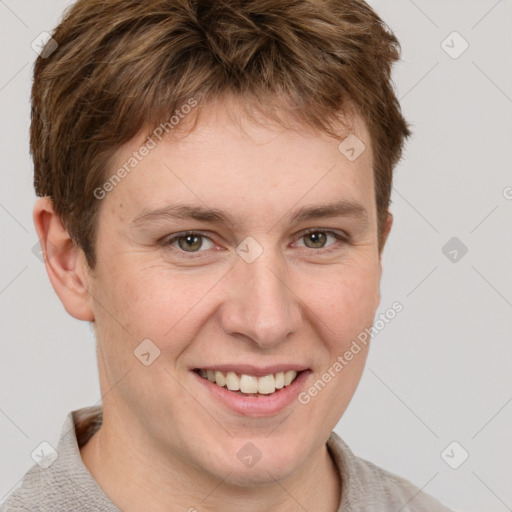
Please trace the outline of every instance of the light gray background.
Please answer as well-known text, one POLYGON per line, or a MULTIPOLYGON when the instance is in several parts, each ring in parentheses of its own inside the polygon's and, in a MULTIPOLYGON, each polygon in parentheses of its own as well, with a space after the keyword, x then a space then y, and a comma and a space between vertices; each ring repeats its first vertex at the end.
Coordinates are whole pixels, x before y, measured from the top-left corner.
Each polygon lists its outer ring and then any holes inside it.
MULTIPOLYGON (((512 0, 371 0, 371 4, 395 32, 403 46, 403 61, 395 69, 395 82, 405 116, 412 124, 415 133, 396 172, 392 209, 396 220, 385 252, 381 310, 385 311, 397 299, 405 310, 374 339, 366 371, 354 399, 336 429, 357 454, 404 477, 458 511, 504 512, 512 509, 512 378, 511 374, 512 290, 512 200, 507 200, 505 191, 512 186, 512 58, 512 0), (440 454, 454 440, 470 453, 467 461, 456 471, 448 466, 440 454), (457 59, 450 58, 440 44, 455 30, 469 43, 469 49, 457 59), (443 255, 442 247, 455 235, 470 249, 456 264, 443 255)), ((68 411, 100 402, 93 336, 88 324, 73 319, 66 313, 50 285, 44 266, 31 251, 37 239, 32 222, 32 163, 28 153, 29 95, 34 54, 30 44, 42 31, 51 31, 69 0, 0 0, 0 52, 1 162, 0 221, 1 225, 0 306, 2 325, 0 368, 0 502, 10 493, 33 462, 29 454, 43 439, 55 444, 68 411)), ((461 43, 452 37, 447 43, 456 51, 461 43)))

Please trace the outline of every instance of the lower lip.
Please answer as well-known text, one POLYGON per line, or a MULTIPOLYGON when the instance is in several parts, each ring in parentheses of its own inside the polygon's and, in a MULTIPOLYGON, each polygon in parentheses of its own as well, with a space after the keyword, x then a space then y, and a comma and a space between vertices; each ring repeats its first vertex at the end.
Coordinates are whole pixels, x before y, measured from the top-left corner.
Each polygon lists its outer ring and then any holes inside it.
POLYGON ((265 416, 271 416, 280 412, 296 400, 303 387, 306 380, 312 372, 309 369, 301 372, 291 384, 269 395, 257 396, 244 396, 231 392, 227 388, 219 386, 202 377, 197 373, 192 371, 195 377, 206 391, 233 411, 241 415, 258 417, 265 416))

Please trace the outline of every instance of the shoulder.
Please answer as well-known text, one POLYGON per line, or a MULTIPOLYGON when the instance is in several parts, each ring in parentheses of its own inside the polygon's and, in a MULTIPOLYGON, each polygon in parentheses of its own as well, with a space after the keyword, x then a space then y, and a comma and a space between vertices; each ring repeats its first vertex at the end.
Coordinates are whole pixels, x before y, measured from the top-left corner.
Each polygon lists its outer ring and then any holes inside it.
POLYGON ((52 494, 58 494, 59 490, 58 486, 53 477, 53 473, 47 472, 35 463, 24 475, 20 486, 13 491, 3 505, 0 506, 0 512, 42 511, 47 509, 45 504, 53 503, 52 494))
POLYGON ((353 454, 350 449, 335 432, 332 432, 327 444, 339 470, 342 481, 342 502, 339 510, 354 512, 395 512, 399 510, 403 512, 452 512, 437 500, 420 489, 407 480, 353 454))
POLYGON ((101 510, 105 512, 119 512, 118 508, 109 500, 87 470, 81 459, 79 448, 92 434, 101 422, 101 408, 94 406, 72 411, 68 414, 63 426, 57 448, 50 459, 43 459, 44 463, 34 464, 25 474, 19 487, 14 490, 0 507, 0 512, 51 512, 73 510, 101 510))

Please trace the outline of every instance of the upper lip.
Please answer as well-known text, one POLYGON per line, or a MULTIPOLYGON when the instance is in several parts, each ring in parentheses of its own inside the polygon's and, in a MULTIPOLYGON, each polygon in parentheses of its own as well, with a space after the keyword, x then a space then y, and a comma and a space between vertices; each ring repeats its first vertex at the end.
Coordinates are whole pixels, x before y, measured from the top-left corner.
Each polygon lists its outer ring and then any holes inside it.
POLYGON ((297 372, 303 371, 309 368, 307 365, 288 363, 284 363, 282 364, 277 364, 266 366, 256 366, 248 364, 222 364, 199 366, 194 369, 198 370, 201 369, 206 370, 226 372, 231 372, 259 377, 272 374, 293 370, 297 372))

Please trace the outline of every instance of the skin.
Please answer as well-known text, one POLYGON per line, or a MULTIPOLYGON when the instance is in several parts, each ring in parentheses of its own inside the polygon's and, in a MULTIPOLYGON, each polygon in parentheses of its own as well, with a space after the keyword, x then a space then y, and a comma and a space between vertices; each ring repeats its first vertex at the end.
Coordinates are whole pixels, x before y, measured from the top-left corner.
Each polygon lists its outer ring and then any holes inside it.
MULTIPOLYGON (((289 362, 307 365, 312 371, 302 389, 306 390, 347 350, 360 332, 371 326, 380 300, 381 256, 378 243, 371 142, 362 120, 355 117, 353 131, 366 145, 367 150, 353 163, 338 151, 339 140, 298 127, 289 130, 268 122, 262 127, 242 117, 237 125, 226 112, 239 112, 236 102, 226 100, 204 112, 197 127, 181 140, 160 142, 101 202, 97 242, 97 266, 90 272, 82 251, 74 246, 47 197, 37 200, 33 218, 40 239, 50 238, 56 253, 46 263, 48 275, 67 312, 77 319, 95 322, 100 383, 103 397, 103 426, 80 451, 86 467, 112 501, 124 511, 297 511, 298 503, 307 510, 336 512, 343 487, 325 444, 356 390, 367 358, 367 346, 306 406, 296 401, 281 412, 268 417, 248 417, 234 412, 208 395, 190 370, 212 364, 249 363, 258 366, 289 362), (194 220, 153 221, 137 227, 132 221, 143 212, 178 202, 226 210, 239 221, 234 227, 194 220), (359 203, 366 211, 366 218, 338 217, 290 223, 287 215, 303 206, 321 205, 344 199, 359 203), (132 352, 147 337, 160 349, 160 356, 149 366, 144 366, 132 352), (165 240, 187 229, 204 235, 189 252, 165 240), (236 454, 248 442, 255 444, 263 456, 252 469, 242 465, 236 454), (250 235, 264 250, 250 265, 235 250, 250 235), (313 228, 326 235, 324 243, 302 233, 313 228), (330 236, 326 229, 350 235, 347 243, 330 236)), ((145 140, 143 131, 118 150, 111 172, 115 172, 145 140)), ((393 220, 389 214, 385 232, 386 239, 393 220)))

